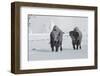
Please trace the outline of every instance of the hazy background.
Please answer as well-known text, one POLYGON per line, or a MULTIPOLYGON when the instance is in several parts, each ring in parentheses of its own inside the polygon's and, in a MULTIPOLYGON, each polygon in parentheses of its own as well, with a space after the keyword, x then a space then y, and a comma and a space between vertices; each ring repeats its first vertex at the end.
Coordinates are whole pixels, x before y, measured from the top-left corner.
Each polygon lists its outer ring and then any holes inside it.
POLYGON ((87 17, 83 17, 75 16, 77 17, 69 16, 50 16, 36 15, 28 15, 29 23, 28 21, 29 29, 29 33, 34 33, 32 34, 37 33, 49 33, 54 25, 56 25, 62 30, 65 32, 69 32, 71 30, 75 27, 77 26, 81 29, 80 30, 87 33, 88 22, 88 18, 87 17), (87 31, 84 31, 85 30, 87 31))
POLYGON ((29 14, 28 17, 28 24, 29 30, 28 34, 29 36, 28 40, 29 44, 28 55, 28 60, 44 60, 61 59, 72 59, 87 58, 88 56, 88 40, 87 42, 88 36, 88 19, 87 17, 69 16, 51 16, 35 15, 29 14), (63 42, 62 47, 63 45, 63 50, 61 53, 60 51, 55 53, 56 52, 52 52, 51 49, 49 42, 50 41, 50 37, 49 35, 54 25, 56 25, 64 32, 65 32, 64 36, 63 37, 63 42), (69 32, 69 31, 73 30, 76 26, 79 27, 79 28, 82 32, 83 36, 82 41, 82 49, 80 50, 73 50, 71 42, 71 39, 68 34, 69 32))

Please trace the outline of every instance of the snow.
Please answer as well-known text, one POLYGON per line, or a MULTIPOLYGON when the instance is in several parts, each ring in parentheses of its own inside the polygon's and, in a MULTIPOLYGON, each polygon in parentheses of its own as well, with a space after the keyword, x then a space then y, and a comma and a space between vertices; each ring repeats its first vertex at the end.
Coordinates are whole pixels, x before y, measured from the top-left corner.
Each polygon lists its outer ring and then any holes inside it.
POLYGON ((46 60, 61 59, 72 59, 87 58, 88 57, 88 53, 87 48, 88 50, 87 44, 87 40, 84 38, 82 42, 82 49, 77 50, 73 50, 71 42, 71 38, 68 36, 64 36, 62 46, 63 46, 63 50, 61 52, 60 50, 57 52, 52 52, 51 49, 49 41, 49 39, 45 39, 37 40, 39 39, 35 40, 29 40, 29 53, 28 56, 29 54, 28 58, 29 56, 28 60, 30 61, 35 60, 46 60))
POLYGON ((38 15, 40 16, 36 15, 37 16, 33 15, 28 19, 30 19, 28 25, 29 23, 29 29, 28 44, 29 42, 28 47, 28 59, 29 61, 36 60, 47 60, 64 59, 72 59, 87 58, 88 56, 88 39, 87 41, 88 37, 88 17, 73 17, 65 16, 67 17, 59 16, 46 16, 38 15), (50 43, 50 31, 52 30, 52 26, 55 25, 56 25, 65 33, 63 37, 63 44, 62 42, 63 49, 61 52, 60 50, 57 52, 52 52, 51 49, 49 41, 50 43), (77 50, 73 50, 71 38, 69 36, 69 31, 74 30, 72 29, 76 27, 77 26, 80 30, 81 32, 82 30, 82 49, 77 50))

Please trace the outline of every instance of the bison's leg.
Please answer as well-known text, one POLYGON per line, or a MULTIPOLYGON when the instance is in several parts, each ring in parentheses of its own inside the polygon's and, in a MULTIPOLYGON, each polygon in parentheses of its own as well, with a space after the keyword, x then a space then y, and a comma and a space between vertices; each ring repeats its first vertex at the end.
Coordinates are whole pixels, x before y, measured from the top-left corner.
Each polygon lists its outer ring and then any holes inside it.
POLYGON ((76 45, 77 47, 77 51, 78 49, 78 44, 76 45))
POLYGON ((74 41, 72 41, 73 48, 75 51, 75 45, 74 41))
POLYGON ((60 48, 61 52, 62 50, 62 45, 60 48))
POLYGON ((80 50, 81 48, 81 40, 80 42, 80 50))
POLYGON ((57 43, 56 46, 56 53, 59 49, 59 43, 57 43))
POLYGON ((51 47, 52 51, 54 51, 54 47, 53 43, 51 43, 51 47))
POLYGON ((60 44, 60 51, 62 51, 62 41, 60 44))
POLYGON ((76 44, 77 48, 78 51, 79 41, 79 39, 76 44))
POLYGON ((57 45, 56 48, 56 52, 58 52, 59 47, 57 45))
POLYGON ((54 46, 50 47, 52 48, 52 51, 54 51, 54 46))
POLYGON ((60 46, 60 42, 58 40, 55 44, 56 53, 58 51, 60 46))
POLYGON ((81 48, 81 43, 80 45, 80 50, 81 48))
POLYGON ((79 45, 81 50, 81 45, 79 39, 77 42, 77 49, 78 49, 79 45))
POLYGON ((73 44, 73 48, 75 51, 75 44, 73 44))
POLYGON ((78 45, 81 50, 81 43, 78 39, 78 45))

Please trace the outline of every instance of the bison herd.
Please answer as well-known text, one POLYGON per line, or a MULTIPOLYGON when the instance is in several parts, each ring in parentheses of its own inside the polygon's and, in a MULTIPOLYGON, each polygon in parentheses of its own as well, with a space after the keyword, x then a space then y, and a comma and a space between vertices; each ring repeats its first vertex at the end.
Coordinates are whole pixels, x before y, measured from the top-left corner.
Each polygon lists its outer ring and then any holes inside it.
MULTIPOLYGON (((52 30, 50 34, 50 43, 52 51, 54 51, 54 47, 56 52, 59 50, 59 47, 61 52, 62 50, 62 44, 63 36, 64 32, 57 26, 55 25, 52 30)), ((73 49, 75 50, 76 48, 78 50, 79 47, 81 49, 82 33, 79 29, 80 28, 76 27, 71 31, 69 31, 69 36, 71 37, 73 49)))

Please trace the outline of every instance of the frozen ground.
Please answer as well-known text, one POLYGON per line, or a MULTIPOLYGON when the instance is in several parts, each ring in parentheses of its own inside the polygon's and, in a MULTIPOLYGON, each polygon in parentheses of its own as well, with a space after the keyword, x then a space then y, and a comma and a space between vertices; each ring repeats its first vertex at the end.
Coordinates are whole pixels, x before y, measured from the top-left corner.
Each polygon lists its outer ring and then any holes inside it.
POLYGON ((72 59, 87 58, 88 56, 88 50, 87 52, 88 48, 87 43, 87 38, 84 38, 83 36, 82 45, 82 49, 80 50, 81 49, 77 50, 73 50, 70 37, 68 36, 64 36, 63 43, 62 47, 63 45, 63 49, 61 52, 60 50, 57 52, 52 52, 50 47, 49 40, 50 39, 43 39, 37 40, 39 39, 35 40, 29 40, 29 46, 28 59, 29 61, 36 60, 46 60, 61 59, 72 59))
POLYGON ((35 15, 29 15, 28 26, 29 26, 29 35, 28 39, 29 37, 28 44, 29 42, 28 56, 28 60, 32 61, 33 60, 45 60, 62 59, 72 59, 87 58, 88 56, 88 39, 87 41, 88 37, 88 17, 72 16, 51 16, 35 15), (49 34, 50 33, 52 29, 55 24, 65 33, 67 34, 64 35, 63 42, 63 50, 58 52, 52 52, 50 47, 49 40, 50 40, 49 37, 50 37, 49 34), (82 49, 80 50, 73 50, 72 45, 71 39, 68 35, 69 31, 73 30, 76 26, 80 29, 81 32, 82 30, 82 49))

